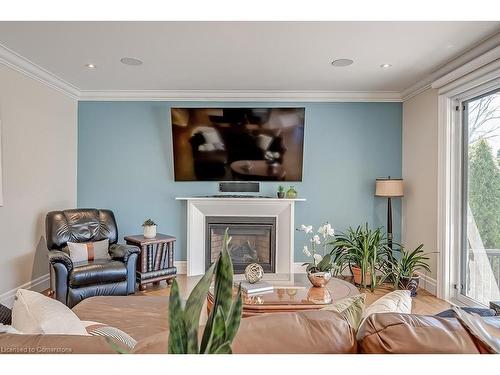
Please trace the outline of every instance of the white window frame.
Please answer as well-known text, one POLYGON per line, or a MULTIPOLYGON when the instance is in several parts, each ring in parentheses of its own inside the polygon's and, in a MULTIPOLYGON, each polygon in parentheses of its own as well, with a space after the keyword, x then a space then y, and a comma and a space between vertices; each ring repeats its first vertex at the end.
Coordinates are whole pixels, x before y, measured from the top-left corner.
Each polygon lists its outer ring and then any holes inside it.
POLYGON ((460 109, 464 101, 488 92, 500 87, 500 50, 498 58, 457 78, 455 71, 433 83, 432 87, 438 89, 438 228, 438 243, 439 255, 438 260, 437 293, 438 298, 465 305, 478 305, 475 301, 460 294, 458 285, 460 278, 461 202, 462 170, 462 110, 457 111, 456 106, 460 109))

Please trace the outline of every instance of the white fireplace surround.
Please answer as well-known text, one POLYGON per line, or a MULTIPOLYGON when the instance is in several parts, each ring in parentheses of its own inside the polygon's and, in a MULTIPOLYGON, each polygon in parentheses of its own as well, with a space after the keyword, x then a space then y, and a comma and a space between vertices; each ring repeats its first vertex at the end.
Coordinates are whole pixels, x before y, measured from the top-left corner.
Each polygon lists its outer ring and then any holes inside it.
POLYGON ((253 198, 189 197, 178 197, 177 200, 187 200, 187 276, 203 275, 205 271, 206 241, 206 216, 267 217, 276 217, 276 263, 275 268, 276 274, 292 274, 294 267, 294 233, 295 229, 294 216, 294 206, 296 201, 306 201, 304 199, 253 198))

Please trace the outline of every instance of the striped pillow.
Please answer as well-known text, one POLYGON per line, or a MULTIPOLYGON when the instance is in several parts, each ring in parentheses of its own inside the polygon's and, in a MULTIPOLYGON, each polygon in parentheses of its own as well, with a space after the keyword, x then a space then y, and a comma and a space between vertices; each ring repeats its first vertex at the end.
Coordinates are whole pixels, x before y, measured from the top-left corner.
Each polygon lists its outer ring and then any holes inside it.
POLYGON ((123 347, 128 350, 132 350, 138 342, 125 332, 117 328, 101 323, 89 321, 82 321, 88 333, 93 336, 99 336, 104 337, 116 344, 118 347, 123 347))
POLYGON ((79 243, 67 242, 68 252, 72 261, 75 262, 92 261, 100 259, 111 259, 108 252, 109 246, 109 239, 105 239, 105 240, 93 242, 79 243))

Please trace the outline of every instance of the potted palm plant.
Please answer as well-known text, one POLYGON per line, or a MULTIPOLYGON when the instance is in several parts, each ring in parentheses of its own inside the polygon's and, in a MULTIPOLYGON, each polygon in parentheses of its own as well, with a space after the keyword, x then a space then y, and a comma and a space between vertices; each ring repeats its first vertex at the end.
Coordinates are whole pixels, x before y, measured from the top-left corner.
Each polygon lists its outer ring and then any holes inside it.
POLYGON ((334 246, 331 255, 336 259, 342 259, 350 269, 353 275, 355 283, 365 288, 369 287, 373 291, 375 287, 384 281, 387 276, 387 263, 391 258, 390 249, 381 228, 373 229, 369 228, 367 223, 363 226, 358 226, 355 230, 351 227, 345 232, 336 235, 334 240, 330 244, 334 246))
POLYGON ((419 285, 420 277, 415 271, 424 270, 430 273, 430 268, 428 264, 429 257, 427 255, 423 250, 423 244, 421 244, 414 250, 410 252, 401 246, 399 259, 391 261, 391 272, 394 282, 394 287, 397 289, 401 289, 410 290, 412 298, 417 295, 417 290, 419 285))

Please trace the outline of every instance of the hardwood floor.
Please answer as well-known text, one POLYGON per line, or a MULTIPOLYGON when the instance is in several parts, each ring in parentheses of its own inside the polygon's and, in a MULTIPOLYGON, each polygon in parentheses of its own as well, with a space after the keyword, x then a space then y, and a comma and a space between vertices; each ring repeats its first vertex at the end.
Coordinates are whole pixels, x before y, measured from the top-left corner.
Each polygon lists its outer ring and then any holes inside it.
MULTIPOLYGON (((412 313, 427 315, 433 315, 449 308, 450 304, 447 302, 436 297, 423 289, 419 289, 416 297, 412 301, 412 313)), ((179 286, 181 296, 187 297, 199 279, 199 277, 188 277, 185 275, 178 275, 177 279, 179 286)), ((170 289, 165 282, 161 282, 159 286, 149 285, 145 291, 138 291, 135 295, 145 295, 168 296, 170 292, 170 289)), ((359 290, 366 293, 366 303, 369 305, 381 297, 393 290, 390 285, 383 285, 375 290, 373 293, 369 290, 359 290)))

